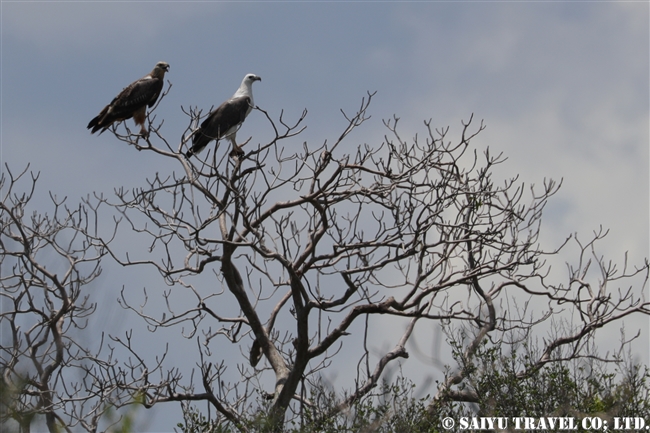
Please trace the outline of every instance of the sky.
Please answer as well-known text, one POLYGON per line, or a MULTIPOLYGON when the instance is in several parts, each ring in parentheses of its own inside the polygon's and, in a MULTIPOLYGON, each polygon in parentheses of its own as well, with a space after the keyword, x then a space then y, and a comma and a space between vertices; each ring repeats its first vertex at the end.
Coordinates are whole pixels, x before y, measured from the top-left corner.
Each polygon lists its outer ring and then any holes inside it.
MULTIPOLYGON (((16 171, 27 166, 41 173, 38 195, 46 207, 47 190, 73 201, 94 192, 109 194, 118 186, 137 187, 157 172, 169 169, 147 152, 138 153, 109 134, 91 136, 85 125, 125 86, 149 72, 158 61, 169 62, 172 87, 156 114, 165 121, 162 133, 172 140, 179 139, 189 123, 180 106, 210 108, 232 95, 247 72, 263 77, 254 86, 255 103, 276 118, 283 109, 285 116, 296 118, 307 108, 306 131, 293 143, 297 152, 305 141, 316 144, 337 138, 347 123, 339 111, 354 112, 367 92, 377 92, 369 111, 372 118, 348 138, 349 144, 380 144, 385 132, 381 121, 398 115, 403 138, 425 133, 423 121, 431 119, 433 127, 450 127, 450 137, 458 137, 463 119, 483 119, 487 127, 472 144, 509 157, 494 176, 505 179, 519 175, 522 182, 540 185, 546 177, 564 181, 560 192, 550 200, 543 222, 541 244, 552 249, 573 232, 585 240, 602 225, 610 234, 600 244, 599 253, 620 264, 627 252, 632 263, 640 264, 649 254, 649 6, 648 2, 234 2, 155 1, 1 2, 1 108, 0 161, 16 171)), ((271 133, 261 114, 253 111, 238 136, 263 141, 271 133)), ((636 355, 646 364, 650 358, 647 317, 626 322, 626 328, 645 330, 636 355)), ((153 422, 146 427, 154 432, 166 424, 153 422)))

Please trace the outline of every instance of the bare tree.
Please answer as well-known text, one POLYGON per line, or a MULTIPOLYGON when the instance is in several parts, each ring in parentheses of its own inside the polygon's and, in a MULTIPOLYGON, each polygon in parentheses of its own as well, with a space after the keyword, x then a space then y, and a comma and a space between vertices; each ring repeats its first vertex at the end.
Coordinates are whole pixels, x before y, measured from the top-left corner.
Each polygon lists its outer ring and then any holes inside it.
POLYGON ((117 367, 111 351, 105 347, 103 334, 90 330, 91 336, 85 334, 90 318, 96 311, 97 305, 90 289, 101 273, 100 261, 107 251, 92 243, 83 233, 93 233, 97 226, 92 210, 82 206, 68 207, 65 200, 50 194, 52 209, 50 214, 42 211, 43 202, 36 211, 34 198, 38 175, 24 170, 15 176, 7 165, 0 179, 2 198, 0 205, 0 348, 0 424, 3 429, 16 428, 22 432, 29 432, 34 423, 43 420, 51 433, 83 429, 94 433, 107 409, 132 402, 132 397, 115 380, 122 380, 124 371, 117 367))
MULTIPOLYGON (((399 358, 408 358, 406 346, 416 328, 431 329, 434 324, 464 330, 463 363, 469 363, 481 343, 517 344, 506 337, 516 330, 521 339, 553 320, 559 310, 580 320, 559 330, 546 344, 531 368, 538 369, 546 363, 588 356, 584 346, 598 329, 631 314, 648 314, 650 304, 642 297, 648 280, 648 261, 638 268, 618 270, 591 251, 601 232, 584 246, 571 236, 558 250, 543 252, 538 243, 543 207, 561 185, 548 179, 541 187, 527 187, 515 177, 497 185, 491 173, 505 158, 476 150, 470 143, 485 126, 464 122, 458 140, 448 139, 449 128, 437 130, 425 121, 425 134, 406 141, 397 133, 398 118, 383 122, 387 132, 381 146, 349 145, 348 135, 368 119, 369 93, 353 116, 344 114, 347 124, 337 139, 313 147, 304 142, 301 152, 290 152, 303 130, 306 111, 294 122, 287 122, 281 113, 277 121, 260 108, 273 132, 269 140, 245 147, 246 155, 231 159, 225 141, 191 161, 182 156, 188 140, 202 113, 189 109, 190 123, 179 146, 171 143, 151 121, 148 139, 112 130, 118 139, 141 150, 176 161, 182 173, 158 173, 145 187, 118 191, 114 201, 100 196, 86 204, 94 209, 109 207, 119 214, 127 235, 149 246, 146 252, 121 251, 110 243, 121 231, 96 237, 95 244, 124 266, 152 266, 170 288, 163 293, 167 311, 149 311, 146 303, 137 306, 123 291, 121 303, 144 319, 151 331, 178 326, 186 337, 197 340, 198 382, 186 381, 176 367, 148 366, 129 339, 113 337, 136 358, 128 390, 143 396, 146 407, 166 401, 207 401, 221 417, 242 429, 255 391, 268 398, 272 423, 278 431, 288 415, 310 411, 312 418, 323 419, 345 409, 376 387, 386 367, 399 358), (350 393, 333 409, 323 412, 308 396, 307 389, 344 349, 348 368, 356 368, 356 380, 350 393), (579 264, 569 269, 568 283, 553 283, 545 260, 575 241, 581 249, 579 264), (370 352, 368 342, 383 340, 382 324, 389 315, 404 322, 402 334, 379 356, 370 352), (240 351, 247 362, 236 363, 239 380, 227 381, 224 374, 228 366, 222 353, 240 351), (265 391, 262 384, 268 373, 273 374, 274 389, 265 391), (154 380, 149 372, 159 370, 160 377, 154 380), (639 286, 623 289, 630 280, 639 286)), ((479 401, 463 383, 469 377, 462 363, 443 382, 430 405, 432 411, 442 400, 479 401)))

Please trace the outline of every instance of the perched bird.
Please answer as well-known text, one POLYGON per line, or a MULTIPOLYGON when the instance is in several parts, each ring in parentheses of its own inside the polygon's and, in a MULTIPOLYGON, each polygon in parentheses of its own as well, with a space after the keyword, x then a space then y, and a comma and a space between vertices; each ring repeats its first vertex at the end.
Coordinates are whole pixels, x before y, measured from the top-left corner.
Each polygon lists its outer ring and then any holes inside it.
POLYGON ((92 134, 101 129, 100 134, 110 127, 114 122, 126 120, 133 117, 136 125, 141 127, 140 134, 147 137, 148 133, 144 126, 146 118, 146 106, 152 107, 155 103, 159 96, 163 87, 165 74, 169 69, 168 63, 164 62, 158 62, 152 71, 147 75, 131 84, 125 88, 94 118, 89 123, 87 128, 90 129, 92 134))
POLYGON ((247 74, 242 81, 241 85, 232 97, 228 100, 221 104, 218 108, 211 112, 198 129, 193 133, 192 146, 185 154, 187 158, 202 151, 210 141, 214 140, 218 141, 223 138, 228 138, 234 147, 230 155, 241 155, 243 152, 236 142, 236 133, 254 106, 252 87, 253 82, 262 80, 259 76, 252 74, 247 74))

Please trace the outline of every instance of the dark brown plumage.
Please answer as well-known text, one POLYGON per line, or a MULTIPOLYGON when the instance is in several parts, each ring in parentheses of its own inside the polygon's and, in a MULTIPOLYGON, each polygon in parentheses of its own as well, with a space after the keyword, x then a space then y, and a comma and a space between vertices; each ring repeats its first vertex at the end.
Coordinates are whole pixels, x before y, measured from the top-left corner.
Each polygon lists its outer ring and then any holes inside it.
POLYGON ((136 124, 141 127, 140 134, 144 136, 148 136, 148 132, 144 126, 146 118, 146 106, 152 107, 158 98, 163 88, 165 72, 169 71, 169 65, 165 62, 158 62, 152 72, 123 89, 98 115, 90 121, 87 127, 93 133, 101 129, 100 134, 110 127, 116 121, 123 121, 133 117, 136 124))

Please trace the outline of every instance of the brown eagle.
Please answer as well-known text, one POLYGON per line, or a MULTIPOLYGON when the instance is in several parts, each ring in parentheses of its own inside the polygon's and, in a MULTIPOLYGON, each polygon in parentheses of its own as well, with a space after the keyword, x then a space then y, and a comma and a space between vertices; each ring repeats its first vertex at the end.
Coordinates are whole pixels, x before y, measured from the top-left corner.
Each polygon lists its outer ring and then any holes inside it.
POLYGON ((148 133, 144 125, 146 118, 146 106, 152 107, 155 103, 159 96, 163 87, 165 74, 169 69, 168 63, 164 62, 158 62, 152 71, 147 75, 131 84, 125 88, 94 118, 89 123, 87 128, 90 129, 92 134, 101 129, 100 134, 110 127, 116 121, 123 121, 133 117, 136 125, 141 127, 140 134, 147 138, 148 133))

